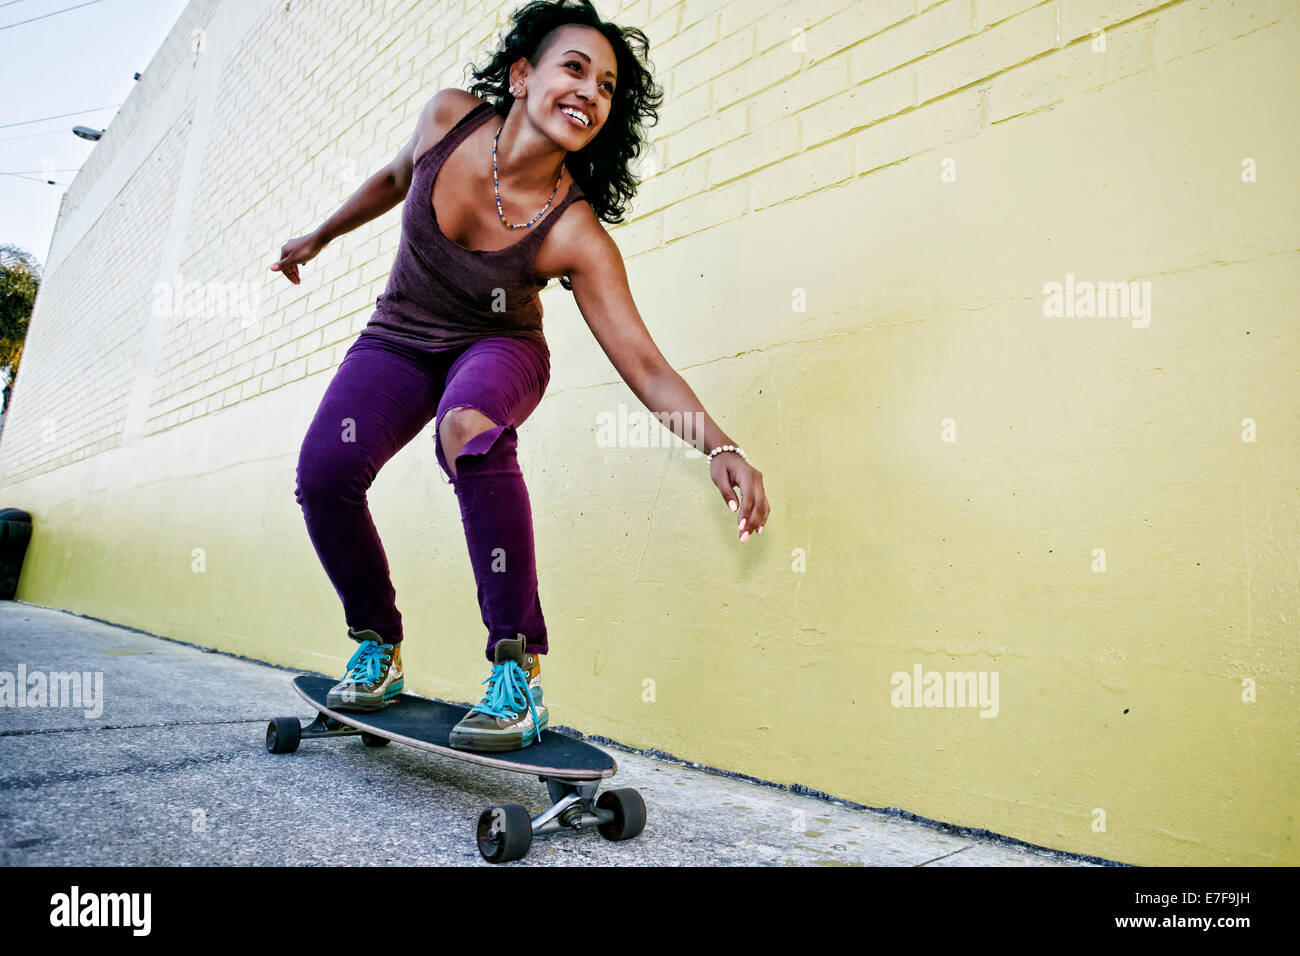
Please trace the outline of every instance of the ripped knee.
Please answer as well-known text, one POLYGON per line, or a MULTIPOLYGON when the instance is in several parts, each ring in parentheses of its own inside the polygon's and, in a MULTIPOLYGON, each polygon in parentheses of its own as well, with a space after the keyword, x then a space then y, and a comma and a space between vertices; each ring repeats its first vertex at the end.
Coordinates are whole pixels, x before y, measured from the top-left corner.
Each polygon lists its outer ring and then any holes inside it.
POLYGON ((515 441, 515 431, 513 422, 498 424, 481 411, 469 406, 457 406, 445 412, 437 428, 437 446, 441 465, 451 478, 455 479, 460 471, 462 458, 488 454, 503 434, 509 433, 509 441, 515 441))

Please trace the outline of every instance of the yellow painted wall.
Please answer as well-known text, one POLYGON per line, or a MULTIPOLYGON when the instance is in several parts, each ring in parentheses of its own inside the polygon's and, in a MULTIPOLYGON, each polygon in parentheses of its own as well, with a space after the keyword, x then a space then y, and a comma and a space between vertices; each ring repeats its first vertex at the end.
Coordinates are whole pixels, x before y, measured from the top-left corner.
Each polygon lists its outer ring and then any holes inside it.
MULTIPOLYGON (((1300 387, 1296 82, 1300 8, 1293 0, 945 0, 650 2, 597 4, 605 17, 646 30, 667 100, 629 222, 614 229, 640 310, 665 354, 763 473, 774 508, 764 535, 741 546, 702 459, 663 448, 606 447, 597 416, 641 410, 556 282, 543 295, 554 373, 546 398, 520 434, 551 645, 546 685, 554 722, 698 762, 1062 849, 1140 864, 1297 864, 1300 387), (969 707, 893 707, 893 675, 915 669, 998 674, 997 716, 969 707), (1149 316, 1046 316, 1046 284, 1070 281, 1151 283, 1149 316)), ((513 4, 193 1, 66 195, 0 449, 0 505, 29 509, 36 525, 17 597, 280 664, 338 673, 353 646, 292 494, 299 444, 335 367, 370 315, 396 253, 400 208, 332 243, 293 286, 267 269, 285 240, 313 229, 398 150, 433 91, 466 84, 464 63, 482 65, 513 4), (254 312, 154 316, 153 287, 179 273, 204 289, 245 282, 254 312)), ((458 701, 478 698, 484 638, 455 498, 435 461, 431 427, 383 468, 369 494, 404 617, 409 689, 458 701)))

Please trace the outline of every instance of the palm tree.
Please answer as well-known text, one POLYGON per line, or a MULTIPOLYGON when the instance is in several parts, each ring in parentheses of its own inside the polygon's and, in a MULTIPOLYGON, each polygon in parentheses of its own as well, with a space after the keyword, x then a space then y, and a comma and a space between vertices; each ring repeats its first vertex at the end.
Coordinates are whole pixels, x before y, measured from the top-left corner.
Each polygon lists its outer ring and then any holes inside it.
POLYGON ((33 256, 21 247, 0 243, 0 371, 5 379, 0 416, 7 410, 41 276, 41 269, 33 256))

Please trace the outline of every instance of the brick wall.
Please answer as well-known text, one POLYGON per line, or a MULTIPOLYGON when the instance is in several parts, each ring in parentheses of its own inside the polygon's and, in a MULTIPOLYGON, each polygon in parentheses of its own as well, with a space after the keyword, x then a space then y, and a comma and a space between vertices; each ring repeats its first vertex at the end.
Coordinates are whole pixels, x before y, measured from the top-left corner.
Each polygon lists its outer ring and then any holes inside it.
MULTIPOLYGON (((1296 407, 1297 191, 1288 165, 1300 144, 1291 106, 1300 11, 1292 0, 742 0, 597 3, 604 17, 645 30, 665 100, 627 221, 613 228, 639 309, 661 349, 763 472, 775 507, 763 539, 743 545, 697 459, 594 444, 596 416, 635 401, 594 342, 569 294, 553 283, 543 296, 554 371, 547 397, 521 433, 520 458, 533 502, 558 722, 708 764, 1103 858, 1143 863, 1296 864, 1296 825, 1280 798, 1296 790, 1293 628, 1297 609, 1296 407), (1003 671, 999 720, 891 707, 889 677, 914 666, 1003 671), (1045 318, 1044 285, 1066 276, 1153 281, 1159 317, 1150 324, 1045 318), (1244 705, 1242 683, 1257 680, 1274 692, 1244 705), (1243 421, 1259 424, 1259 442, 1242 440, 1243 421)), ((315 228, 400 149, 434 91, 469 84, 466 63, 485 64, 511 3, 193 0, 65 196, 0 449, 0 506, 24 506, 37 520, 18 597, 291 666, 332 669, 349 655, 337 600, 313 555, 291 490, 298 445, 334 369, 370 315, 397 250, 400 207, 330 244, 294 286, 268 269, 285 241, 315 228)), ((371 495, 408 629, 411 690, 463 700, 480 680, 479 618, 456 509, 425 436, 387 464, 371 495)))

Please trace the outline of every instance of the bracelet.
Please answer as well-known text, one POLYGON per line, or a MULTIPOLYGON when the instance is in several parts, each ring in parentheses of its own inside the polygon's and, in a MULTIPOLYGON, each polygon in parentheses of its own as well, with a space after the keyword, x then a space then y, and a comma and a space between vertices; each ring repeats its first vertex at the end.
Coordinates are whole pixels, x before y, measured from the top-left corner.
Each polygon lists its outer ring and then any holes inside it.
POLYGON ((744 460, 748 461, 747 457, 741 448, 728 444, 719 446, 708 453, 707 464, 711 464, 713 456, 721 452, 730 451, 737 453, 744 460))

